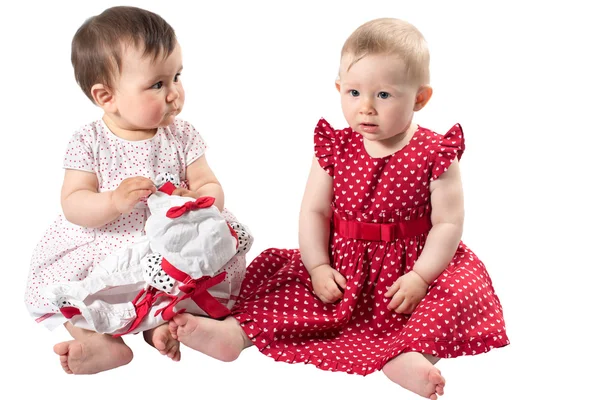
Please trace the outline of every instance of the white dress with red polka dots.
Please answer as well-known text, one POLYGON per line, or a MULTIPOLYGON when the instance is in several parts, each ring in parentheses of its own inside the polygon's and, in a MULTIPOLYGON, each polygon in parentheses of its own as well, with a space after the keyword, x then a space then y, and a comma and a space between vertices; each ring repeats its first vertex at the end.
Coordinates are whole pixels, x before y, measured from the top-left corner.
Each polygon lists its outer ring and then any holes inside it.
MULTIPOLYGON (((63 163, 64 168, 90 172, 96 174, 99 192, 115 190, 125 178, 141 176, 153 179, 160 174, 173 174, 184 184, 186 176, 186 167, 203 155, 206 148, 204 140, 192 125, 177 118, 170 126, 159 129, 151 139, 140 141, 129 141, 119 138, 110 131, 102 120, 83 126, 71 137, 63 163)), ((98 263, 114 252, 133 243, 144 234, 144 225, 149 215, 146 202, 139 202, 132 211, 99 228, 86 228, 68 222, 63 215, 59 216, 47 230, 35 249, 32 258, 25 296, 26 305, 32 317, 49 328, 53 328, 67 321, 42 294, 42 289, 51 284, 68 281, 77 281, 86 278, 98 263)))
POLYGON ((112 254, 96 265, 92 272, 82 280, 48 285, 42 292, 74 326, 102 333, 120 336, 148 330, 170 321, 175 315, 184 312, 216 318, 222 318, 229 314, 239 290, 245 269, 245 260, 244 256, 252 244, 252 237, 245 225, 229 223, 227 216, 214 205, 214 197, 201 197, 196 199, 172 195, 177 186, 169 179, 168 183, 159 186, 158 191, 149 196, 147 202, 151 214, 145 225, 145 234, 136 244, 128 246, 112 254))
POLYGON ((298 250, 269 249, 260 254, 248 267, 238 302, 234 307, 233 314, 249 337, 262 353, 279 361, 311 363, 322 369, 366 375, 380 369, 391 359, 404 352, 414 351, 444 357, 479 354, 508 344, 502 309, 484 265, 471 250, 461 242, 446 270, 431 284, 426 295, 411 315, 398 314, 387 309, 390 299, 383 297, 387 290, 399 277, 411 270, 423 249, 431 224, 430 182, 441 175, 455 158, 460 158, 464 149, 462 130, 458 123, 444 137, 420 126, 405 148, 383 158, 372 158, 365 150, 362 136, 351 129, 335 130, 324 120, 320 120, 315 130, 315 153, 321 167, 333 178, 332 221, 330 252, 330 262, 348 281, 342 300, 332 304, 323 304, 315 294, 298 250))

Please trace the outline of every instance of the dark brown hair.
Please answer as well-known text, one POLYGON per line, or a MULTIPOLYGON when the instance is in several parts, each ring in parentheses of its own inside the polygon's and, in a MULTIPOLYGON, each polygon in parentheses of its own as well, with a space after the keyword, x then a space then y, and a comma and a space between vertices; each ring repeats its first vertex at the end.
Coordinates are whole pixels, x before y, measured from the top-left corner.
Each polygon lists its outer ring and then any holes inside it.
POLYGON ((122 52, 124 45, 132 45, 144 51, 143 55, 152 57, 155 61, 159 56, 168 57, 176 47, 176 37, 173 28, 160 16, 149 11, 134 7, 119 6, 107 9, 99 15, 87 19, 74 36, 72 42, 71 60, 77 82, 88 98, 94 102, 91 92, 92 85, 99 83, 111 87, 114 82, 116 73, 121 71, 122 52))

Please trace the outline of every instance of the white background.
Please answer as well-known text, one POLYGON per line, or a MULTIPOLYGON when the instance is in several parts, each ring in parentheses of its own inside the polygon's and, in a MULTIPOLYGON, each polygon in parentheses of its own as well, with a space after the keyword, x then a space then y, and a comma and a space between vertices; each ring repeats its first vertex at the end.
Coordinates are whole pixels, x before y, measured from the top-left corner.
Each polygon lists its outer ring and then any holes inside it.
MULTIPOLYGON (((428 106, 416 115, 417 123, 443 133, 458 121, 464 127, 467 150, 461 163, 466 201, 464 240, 486 264, 503 305, 511 345, 480 356, 441 361, 438 365, 447 380, 445 399, 574 398, 597 399, 598 317, 598 226, 600 222, 597 197, 599 128, 597 119, 599 82, 598 41, 600 33, 594 11, 582 2, 453 2, 349 0, 312 2, 210 1, 195 2, 133 1, 128 3, 158 12, 175 28, 184 52, 184 75, 187 101, 181 117, 196 125, 210 145, 207 157, 226 191, 226 205, 253 230, 256 240, 249 259, 268 247, 297 247, 297 215, 312 155, 312 128, 322 115, 338 128, 345 126, 334 85, 341 46, 353 29, 369 19, 386 16, 403 18, 415 24, 428 40, 432 56, 431 72, 434 95, 428 106)), ((381 372, 365 377, 319 371, 314 366, 278 364, 250 348, 234 363, 224 364, 186 348, 178 365, 159 355, 138 336, 127 338, 136 356, 130 365, 94 376, 67 376, 52 351, 53 344, 69 337, 63 328, 50 333, 29 319, 22 300, 32 250, 60 209, 63 152, 74 129, 101 116, 76 85, 70 63, 70 41, 82 21, 118 3, 98 0, 93 2, 3 2, 0 7, 1 73, 1 115, 0 170, 3 175, 1 248, 4 272, 0 352, 4 394, 49 398, 129 399, 149 395, 153 397, 300 399, 419 398, 388 381, 381 372)))

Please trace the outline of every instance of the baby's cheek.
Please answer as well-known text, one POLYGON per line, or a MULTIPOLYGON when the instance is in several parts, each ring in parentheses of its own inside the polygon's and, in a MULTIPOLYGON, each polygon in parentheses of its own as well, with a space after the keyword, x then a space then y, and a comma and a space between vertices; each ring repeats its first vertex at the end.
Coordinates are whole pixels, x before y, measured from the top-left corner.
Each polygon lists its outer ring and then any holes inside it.
POLYGON ((148 126, 157 126, 163 120, 166 109, 163 103, 158 102, 156 99, 152 99, 139 104, 138 107, 137 113, 140 119, 144 120, 148 126))
POLYGON ((153 104, 148 106, 148 112, 151 116, 151 117, 155 124, 157 124, 161 122, 164 118, 167 111, 167 107, 163 104, 153 104))

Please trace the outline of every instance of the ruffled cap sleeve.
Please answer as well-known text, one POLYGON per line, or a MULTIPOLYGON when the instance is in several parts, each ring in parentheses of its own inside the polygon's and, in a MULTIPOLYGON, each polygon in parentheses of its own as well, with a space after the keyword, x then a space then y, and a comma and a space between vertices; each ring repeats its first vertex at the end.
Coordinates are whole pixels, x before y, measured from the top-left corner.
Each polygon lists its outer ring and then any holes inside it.
POLYGON ((335 131, 325 119, 321 118, 316 125, 314 132, 314 146, 315 156, 321 166, 329 175, 333 177, 334 171, 334 150, 336 146, 336 135, 335 131))
POLYGON ((461 126, 457 122, 439 141, 439 146, 434 160, 431 179, 432 181, 440 177, 448 168, 454 159, 458 158, 460 161, 465 148, 463 131, 461 126))

